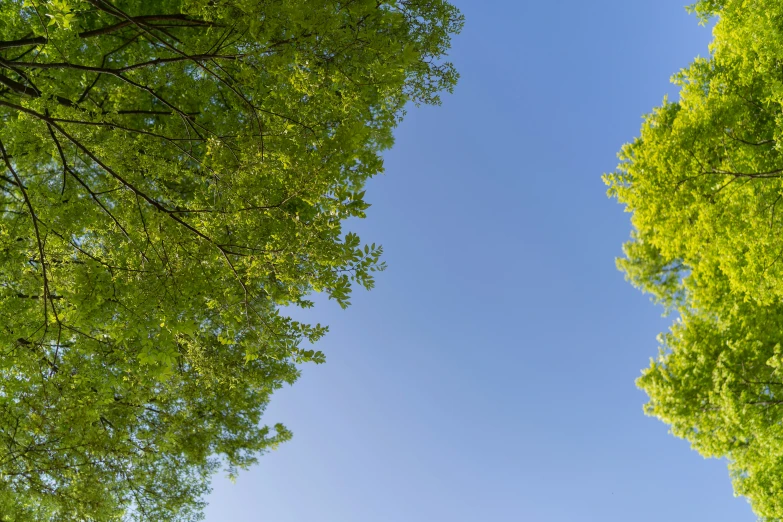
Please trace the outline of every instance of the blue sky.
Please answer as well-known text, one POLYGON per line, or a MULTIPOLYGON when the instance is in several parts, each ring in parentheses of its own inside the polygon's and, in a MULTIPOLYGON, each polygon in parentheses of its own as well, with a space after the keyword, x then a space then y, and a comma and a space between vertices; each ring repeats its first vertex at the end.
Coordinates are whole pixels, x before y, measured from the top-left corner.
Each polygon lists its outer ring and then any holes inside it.
POLYGON ((748 502, 734 497, 724 462, 703 459, 660 422, 642 415, 645 396, 633 382, 657 351, 656 336, 670 321, 615 270, 614 261, 630 231, 629 216, 606 196, 600 175, 615 168, 618 148, 638 133, 642 115, 675 91, 668 81, 672 74, 706 51, 711 32, 684 11, 682 0, 516 1, 454 0, 468 19, 450 54, 463 78, 441 107, 413 109, 398 130, 395 148, 386 155, 386 174, 370 182, 368 219, 352 225, 365 241, 383 243, 389 267, 372 292, 358 291, 346 312, 329 303, 308 314, 332 329, 318 347, 328 355, 326 365, 305 367, 300 382, 277 393, 266 413, 267 423, 283 422, 294 431, 294 439, 266 456, 233 484, 219 477, 215 482, 206 521, 343 522, 475 522, 669 521, 754 522, 748 502))

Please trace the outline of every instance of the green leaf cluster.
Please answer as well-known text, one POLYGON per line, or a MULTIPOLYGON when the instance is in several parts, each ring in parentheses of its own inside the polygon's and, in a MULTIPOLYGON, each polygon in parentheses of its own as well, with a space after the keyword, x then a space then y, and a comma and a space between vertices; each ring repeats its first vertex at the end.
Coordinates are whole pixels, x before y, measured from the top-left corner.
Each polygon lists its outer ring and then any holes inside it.
POLYGON ((783 4, 773 1, 709 0, 691 6, 704 20, 718 16, 709 57, 699 58, 672 78, 681 89, 678 102, 668 100, 645 117, 639 138, 622 148, 618 169, 604 178, 611 194, 632 214, 633 233, 618 264, 631 283, 650 294, 677 317, 669 332, 660 336, 661 352, 637 381, 650 397, 645 411, 669 424, 674 434, 688 440, 703 456, 728 458, 736 492, 747 497, 758 515, 768 521, 783 520, 783 252, 783 66, 783 4))
POLYGON ((259 421, 272 391, 297 379, 299 362, 324 362, 324 353, 309 348, 327 329, 293 320, 280 311, 289 306, 311 307, 310 293, 323 292, 345 308, 355 285, 372 288, 374 273, 384 268, 381 246, 365 245, 342 225, 347 218, 365 218, 364 182, 383 170, 380 152, 392 145, 392 132, 408 103, 439 103, 439 93, 452 90, 458 75, 444 56, 462 23, 460 12, 443 0, 11 0, 0 3, 0 494, 0 516, 4 521, 127 520, 198 520, 211 475, 224 466, 233 474, 292 435, 284 426, 264 427, 259 421))

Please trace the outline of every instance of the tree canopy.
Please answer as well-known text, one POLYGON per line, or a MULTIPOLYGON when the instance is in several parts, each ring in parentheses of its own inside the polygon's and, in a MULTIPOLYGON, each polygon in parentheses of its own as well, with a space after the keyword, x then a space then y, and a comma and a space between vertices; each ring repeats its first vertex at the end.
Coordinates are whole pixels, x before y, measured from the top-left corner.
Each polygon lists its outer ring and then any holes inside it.
POLYGON ((630 280, 677 316, 670 331, 660 336, 660 354, 643 373, 637 384, 650 395, 645 411, 669 424, 674 435, 685 438, 705 457, 727 457, 736 492, 747 497, 761 520, 783 520, 783 110, 783 3, 772 1, 713 0, 699 2, 691 7, 705 20, 717 16, 709 57, 697 59, 673 78, 681 90, 679 101, 667 100, 646 117, 639 138, 622 148, 618 170, 605 176, 610 193, 632 213, 633 233, 618 264, 630 280))
POLYGON ((284 426, 264 427, 259 421, 272 391, 297 379, 297 363, 325 360, 309 346, 325 333, 326 327, 299 323, 280 312, 282 306, 312 307, 308 294, 319 291, 347 307, 352 286, 373 287, 373 272, 383 268, 380 246, 366 245, 341 226, 346 218, 365 216, 364 182, 382 170, 381 152, 392 144, 392 130, 404 114, 406 103, 439 103, 439 93, 452 90, 458 75, 443 58, 463 20, 458 11, 444 0, 11 0, 0 3, 0 436, 0 521, 199 520, 211 474, 224 467, 233 474, 291 435, 284 426))

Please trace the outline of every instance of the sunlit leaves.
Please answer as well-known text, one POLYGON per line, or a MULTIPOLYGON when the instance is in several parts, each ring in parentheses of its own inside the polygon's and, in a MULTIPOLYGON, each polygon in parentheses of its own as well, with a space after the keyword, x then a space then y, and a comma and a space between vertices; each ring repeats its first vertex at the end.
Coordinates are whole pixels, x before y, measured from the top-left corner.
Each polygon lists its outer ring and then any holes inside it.
POLYGON ((783 519, 783 375, 781 369, 783 334, 783 163, 781 107, 783 103, 783 5, 774 1, 704 0, 692 7, 703 19, 718 15, 710 57, 697 59, 672 79, 681 88, 679 101, 666 101, 645 118, 640 137, 623 148, 617 172, 604 176, 611 194, 631 211, 634 230, 619 265, 632 283, 651 294, 678 316, 670 331, 660 338, 661 352, 637 382, 651 397, 645 411, 669 423, 674 434, 687 439, 703 456, 728 457, 736 491, 748 497, 759 516, 770 521, 783 519))
POLYGON ((296 322, 280 311, 288 306, 311 307, 310 293, 322 292, 345 308, 356 285, 372 289, 375 274, 384 268, 381 246, 367 245, 343 226, 347 219, 366 217, 365 180, 382 171, 381 152, 392 144, 392 131, 409 103, 438 103, 440 91, 452 89, 457 73, 442 59, 463 18, 445 1, 357 2, 260 0, 188 1, 27 0, 0 3, 0 143, 6 151, 0 169, 0 514, 12 520, 197 520, 210 475, 222 466, 233 474, 291 435, 281 424, 270 430, 259 423, 272 391, 297 379, 299 362, 324 362, 325 355, 311 346, 326 333, 326 327, 296 322))

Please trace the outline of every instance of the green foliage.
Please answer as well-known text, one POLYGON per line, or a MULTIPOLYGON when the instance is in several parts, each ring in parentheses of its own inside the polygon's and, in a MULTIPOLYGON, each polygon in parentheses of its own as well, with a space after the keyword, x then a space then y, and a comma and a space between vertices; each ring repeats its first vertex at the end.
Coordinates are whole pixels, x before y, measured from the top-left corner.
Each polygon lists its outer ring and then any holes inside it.
POLYGON ((225 465, 232 475, 290 436, 285 426, 263 427, 259 420, 272 391, 298 377, 297 363, 325 361, 322 353, 306 347, 326 333, 326 327, 299 323, 280 313, 282 306, 312 306, 307 294, 321 291, 345 307, 355 284, 371 289, 374 272, 384 269, 381 246, 366 245, 340 225, 350 217, 365 217, 364 182, 382 170, 381 152, 392 144, 392 131, 409 103, 439 103, 439 92, 452 90, 458 75, 442 58, 463 21, 457 10, 443 0, 159 0, 11 0, 0 3, 0 379, 0 518, 7 522, 85 520, 198 520, 210 475, 225 465))
POLYGON ((661 352, 637 382, 650 398, 646 411, 670 424, 674 434, 686 439, 704 456, 728 458, 736 492, 748 497, 756 513, 765 521, 783 520, 783 282, 783 28, 783 3, 769 0, 754 1, 702 1, 691 7, 704 18, 718 16, 709 58, 699 58, 672 79, 681 89, 679 102, 666 101, 645 118, 640 137, 623 147, 617 172, 604 176, 611 194, 631 212, 634 231, 619 265, 633 284, 652 295, 679 316, 669 332, 661 336, 661 352))

